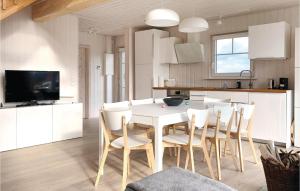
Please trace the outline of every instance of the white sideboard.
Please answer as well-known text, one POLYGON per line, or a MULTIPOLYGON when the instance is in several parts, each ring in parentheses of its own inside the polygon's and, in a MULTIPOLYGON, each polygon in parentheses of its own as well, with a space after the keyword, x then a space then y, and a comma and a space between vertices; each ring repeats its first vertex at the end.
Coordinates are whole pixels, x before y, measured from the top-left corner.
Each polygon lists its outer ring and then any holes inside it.
POLYGON ((48 143, 50 143, 52 139, 52 106, 50 105, 48 106, 39 106, 27 107, 17 108, 17 126, 16 124, 17 130, 17 148, 21 148, 31 146, 48 143))
POLYGON ((0 119, 1 123, 0 128, 0 152, 20 148, 53 142, 63 140, 80 137, 82 136, 83 119, 82 110, 83 108, 81 103, 75 103, 73 104, 65 104, 33 106, 26 107, 8 108, 0 109, 0 119))
POLYGON ((53 105, 53 141, 58 141, 75 138, 80 137, 82 137, 82 125, 83 121, 82 117, 78 117, 83 115, 82 104, 68 104, 66 105, 53 105))
POLYGON ((14 149, 16 148, 17 139, 16 136, 17 132, 16 123, 17 122, 16 115, 17 117, 16 109, 14 108, 10 108, 8 109, 0 109, 0 152, 3 151, 14 149))

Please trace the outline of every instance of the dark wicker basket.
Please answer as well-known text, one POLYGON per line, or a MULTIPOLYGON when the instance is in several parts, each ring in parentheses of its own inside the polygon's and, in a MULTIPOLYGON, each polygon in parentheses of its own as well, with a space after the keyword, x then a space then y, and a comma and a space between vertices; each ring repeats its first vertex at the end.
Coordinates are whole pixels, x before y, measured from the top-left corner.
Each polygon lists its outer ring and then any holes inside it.
POLYGON ((278 165, 273 164, 266 160, 261 157, 262 162, 265 174, 268 190, 269 191, 299 191, 299 168, 287 169, 284 168, 278 165))

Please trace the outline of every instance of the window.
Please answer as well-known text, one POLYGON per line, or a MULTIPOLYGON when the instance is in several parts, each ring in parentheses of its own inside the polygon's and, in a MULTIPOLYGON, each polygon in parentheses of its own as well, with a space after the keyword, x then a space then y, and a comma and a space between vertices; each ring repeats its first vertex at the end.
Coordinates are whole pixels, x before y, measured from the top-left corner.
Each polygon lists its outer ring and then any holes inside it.
POLYGON ((236 33, 234 34, 214 36, 213 39, 213 50, 212 75, 214 77, 220 77, 224 76, 225 77, 238 76, 242 70, 250 70, 251 66, 250 61, 248 57, 248 33, 236 33))

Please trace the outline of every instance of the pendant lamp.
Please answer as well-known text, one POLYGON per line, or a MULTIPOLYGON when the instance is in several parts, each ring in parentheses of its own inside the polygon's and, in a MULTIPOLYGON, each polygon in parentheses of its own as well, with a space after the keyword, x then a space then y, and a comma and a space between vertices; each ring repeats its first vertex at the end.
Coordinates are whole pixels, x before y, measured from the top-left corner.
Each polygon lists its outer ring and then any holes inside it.
POLYGON ((180 32, 191 33, 200 32, 208 30, 209 26, 207 21, 204 19, 200 17, 193 17, 185 19, 179 24, 179 30, 180 32))
POLYGON ((156 27, 169 27, 178 25, 180 21, 180 17, 179 16, 175 11, 168 9, 153 9, 155 10, 151 10, 147 15, 145 19, 145 23, 148 25, 156 27))

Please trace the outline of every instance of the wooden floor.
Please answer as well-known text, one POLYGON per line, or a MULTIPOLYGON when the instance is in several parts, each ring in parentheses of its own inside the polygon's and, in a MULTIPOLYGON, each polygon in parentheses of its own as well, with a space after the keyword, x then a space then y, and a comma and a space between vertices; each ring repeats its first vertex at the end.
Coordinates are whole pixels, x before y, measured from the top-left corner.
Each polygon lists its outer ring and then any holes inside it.
MULTIPOLYGON (((114 153, 109 155, 102 180, 97 188, 93 186, 96 176, 98 164, 98 127, 97 120, 86 120, 84 123, 84 137, 76 139, 22 149, 0 153, 1 169, 1 174, 0 178, 1 182, 1 191, 78 191, 102 190, 105 191, 119 191, 121 186, 122 166, 122 153, 114 153)), ((243 173, 236 171, 230 157, 221 158, 222 172, 222 182, 233 187, 241 191, 252 191, 259 190, 265 186, 265 178, 261 164, 255 165, 247 142, 244 142, 245 166, 245 172, 243 173)), ((131 173, 128 180, 129 182, 137 180, 151 174, 151 170, 147 167, 144 153, 140 152, 131 154, 132 164, 131 173)), ((195 163, 196 167, 196 173, 208 176, 209 175, 206 163, 202 162, 202 152, 196 150, 195 155, 196 159, 195 163)), ((176 165, 176 159, 169 156, 166 151, 164 161, 164 169, 176 165)), ((215 157, 212 158, 214 170, 216 170, 215 157)), ((259 157, 258 144, 256 146, 257 152, 259 157)), ((182 160, 182 166, 184 165, 182 160)))

